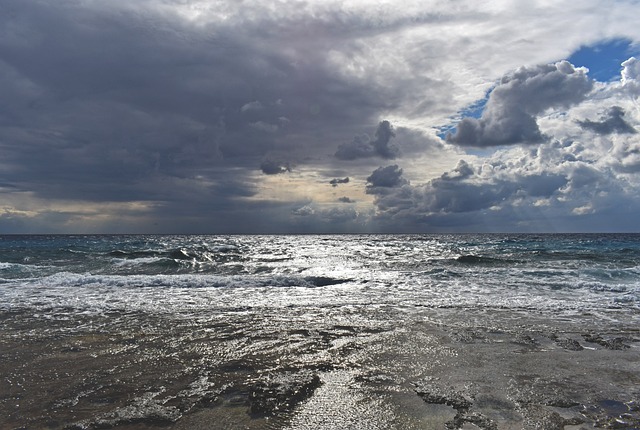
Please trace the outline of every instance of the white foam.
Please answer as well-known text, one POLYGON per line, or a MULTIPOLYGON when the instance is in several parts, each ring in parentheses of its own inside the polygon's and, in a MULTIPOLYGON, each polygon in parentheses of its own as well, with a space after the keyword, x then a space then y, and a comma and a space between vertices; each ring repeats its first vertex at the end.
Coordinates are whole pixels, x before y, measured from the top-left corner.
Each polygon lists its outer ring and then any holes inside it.
MULTIPOLYGON (((225 276, 202 274, 160 275, 101 275, 61 272, 46 277, 25 279, 0 284, 0 308, 27 307, 39 309, 46 308, 73 308, 78 311, 133 310, 172 312, 179 313, 189 311, 249 306, 285 306, 304 303, 311 304, 321 303, 323 294, 320 290, 333 287, 340 288, 344 284, 316 287, 314 280, 299 276, 285 276, 247 275, 225 276)), ((324 300, 341 300, 344 298, 328 296, 324 300)))
MULTIPOLYGON (((454 247, 456 238, 451 243, 392 237, 361 238, 357 237, 276 237, 267 239, 247 236, 235 240, 240 246, 218 242, 195 244, 184 238, 172 240, 149 254, 131 253, 136 258, 123 258, 102 248, 91 257, 70 260, 65 272, 52 273, 61 268, 17 265, 10 263, 0 263, 0 307, 25 306, 37 308, 71 307, 79 312, 109 309, 134 309, 163 312, 190 312, 249 307, 306 307, 358 305, 412 307, 509 308, 577 312, 581 310, 595 311, 613 307, 637 309, 640 298, 640 274, 637 266, 627 266, 614 259, 601 263, 567 258, 559 260, 546 256, 542 260, 535 254, 511 250, 507 257, 482 247, 454 247), (243 252, 243 259, 223 258, 214 262, 184 259, 174 266, 168 252, 179 249, 190 250, 186 255, 197 254, 210 261, 216 252, 243 252), (486 255, 490 264, 462 264, 453 258, 457 255, 486 255), (164 274, 147 274, 161 270, 164 274)), ((116 243, 110 249, 120 248, 122 244, 116 243)), ((64 264, 62 259, 54 264, 64 264)))
POLYGON ((234 245, 217 245, 219 246, 212 247, 211 250, 213 252, 223 253, 226 252, 235 252, 240 251, 238 247, 234 245))
POLYGON ((126 259, 114 258, 110 261, 116 266, 136 266, 147 265, 156 263, 164 261, 168 261, 168 259, 160 257, 139 257, 141 258, 130 259, 126 259))
POLYGON ((40 266, 26 265, 24 264, 16 263, 0 262, 0 270, 24 269, 32 269, 42 267, 40 266))

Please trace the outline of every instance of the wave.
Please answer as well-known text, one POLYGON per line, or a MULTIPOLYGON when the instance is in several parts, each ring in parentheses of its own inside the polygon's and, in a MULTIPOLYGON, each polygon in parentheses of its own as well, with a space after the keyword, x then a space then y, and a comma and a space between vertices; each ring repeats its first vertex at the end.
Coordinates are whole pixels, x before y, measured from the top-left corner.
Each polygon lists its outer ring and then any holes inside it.
POLYGON ((220 253, 239 252, 239 248, 237 246, 233 245, 221 245, 211 248, 211 252, 220 253))
MULTIPOLYGON (((0 312, 18 309, 32 309, 33 315, 54 314, 64 318, 70 313, 84 312, 100 314, 109 310, 156 312, 190 315, 191 312, 210 311, 217 309, 241 309, 257 306, 282 306, 288 303, 293 304, 307 303, 315 305, 323 301, 334 303, 336 298, 340 297, 339 304, 345 299, 343 294, 324 293, 323 289, 349 283, 350 279, 316 276, 286 275, 245 275, 223 276, 207 274, 153 275, 102 275, 61 272, 49 276, 17 280, 0 280, 0 312)), ((364 299, 356 298, 357 303, 364 299)))
POLYGON ((351 279, 338 279, 329 277, 321 276, 310 276, 303 279, 309 284, 313 286, 319 287, 335 285, 346 283, 354 280, 351 279))
POLYGON ((118 258, 127 259, 145 258, 156 257, 162 254, 162 252, 153 250, 131 251, 118 250, 114 250, 107 253, 109 256, 118 258))
POLYGON ((182 289, 199 288, 252 288, 275 287, 323 287, 348 283, 354 280, 319 276, 269 275, 238 275, 226 276, 207 274, 185 274, 173 275, 165 274, 143 275, 107 275, 81 274, 66 272, 62 272, 39 278, 23 279, 16 283, 18 288, 26 286, 45 287, 49 289, 62 288, 85 288, 89 289, 102 288, 178 288, 182 289))
POLYGON ((627 293, 632 294, 633 286, 618 284, 607 284, 599 282, 580 282, 576 284, 576 288, 581 289, 586 289, 598 293, 627 293))
POLYGON ((462 274, 451 270, 446 268, 434 268, 429 270, 421 272, 421 275, 431 277, 436 279, 440 279, 459 278, 463 276, 462 274))
POLYGON ((0 272, 5 276, 18 276, 25 275, 32 276, 33 274, 40 273, 51 270, 55 266, 46 266, 31 264, 26 264, 6 262, 0 262, 0 272))
POLYGON ((519 263, 517 260, 497 258, 491 257, 486 257, 474 255, 462 255, 454 259, 456 262, 461 264, 476 265, 499 265, 519 263))
POLYGON ((150 249, 146 250, 123 250, 119 249, 110 251, 106 254, 111 257, 130 260, 135 259, 163 258, 186 261, 200 261, 204 262, 208 261, 225 260, 235 257, 239 257, 241 254, 239 248, 233 245, 220 245, 215 247, 201 246, 193 247, 189 248, 185 247, 180 247, 157 250, 150 249))
POLYGON ((554 261, 583 261, 593 263, 606 263, 616 259, 616 254, 620 255, 619 261, 620 260, 634 261, 633 256, 631 252, 620 252, 616 250, 603 250, 590 252, 583 250, 564 250, 560 251, 550 250, 537 250, 530 253, 537 259, 549 260, 554 261))
POLYGON ((131 266, 158 265, 165 266, 175 266, 176 262, 172 260, 160 257, 141 257, 133 259, 114 259, 113 262, 114 265, 122 267, 131 266))

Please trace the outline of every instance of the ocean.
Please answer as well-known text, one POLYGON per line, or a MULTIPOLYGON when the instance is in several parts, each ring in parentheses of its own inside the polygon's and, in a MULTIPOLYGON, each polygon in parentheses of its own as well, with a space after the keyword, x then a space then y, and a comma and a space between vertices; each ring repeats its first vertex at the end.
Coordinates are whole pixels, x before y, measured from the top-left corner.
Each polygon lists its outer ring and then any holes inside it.
POLYGON ((239 429, 269 429, 580 428, 640 428, 640 234, 458 234, 452 235, 278 235, 270 236, 56 235, 0 236, 0 429, 184 428, 239 429))

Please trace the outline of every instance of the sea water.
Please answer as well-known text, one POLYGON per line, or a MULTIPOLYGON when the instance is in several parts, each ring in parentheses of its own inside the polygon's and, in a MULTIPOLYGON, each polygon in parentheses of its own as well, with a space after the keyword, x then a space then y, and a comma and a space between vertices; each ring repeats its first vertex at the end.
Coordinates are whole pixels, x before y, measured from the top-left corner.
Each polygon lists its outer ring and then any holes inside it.
POLYGON ((55 319, 59 312, 92 313, 131 310, 182 314, 240 308, 378 304, 392 306, 465 307, 506 307, 568 312, 579 311, 606 312, 612 309, 638 309, 640 297, 640 235, 406 235, 289 236, 0 236, 0 309, 4 311, 23 310, 55 319))
MULTIPOLYGON (((436 324, 468 320, 468 326, 488 315, 504 314, 518 323, 515 315, 535 316, 538 326, 593 323, 607 328, 640 325, 640 234, 464 234, 456 235, 343 235, 281 236, 64 235, 0 236, 0 319, 5 347, 0 352, 5 387, 0 389, 0 428, 92 428, 157 422, 174 424, 206 402, 233 404, 234 394, 256 417, 261 409, 249 400, 261 374, 288 372, 311 393, 318 385, 308 373, 324 366, 350 368, 349 360, 365 360, 350 353, 343 363, 331 352, 351 344, 355 337, 368 348, 380 341, 375 335, 428 320, 436 324), (60 363, 69 371, 61 374, 60 363), (42 375, 33 374, 41 365, 42 375)), ((302 427, 292 413, 299 403, 287 405, 287 425, 302 427)), ((334 373, 323 382, 342 377, 334 373)))

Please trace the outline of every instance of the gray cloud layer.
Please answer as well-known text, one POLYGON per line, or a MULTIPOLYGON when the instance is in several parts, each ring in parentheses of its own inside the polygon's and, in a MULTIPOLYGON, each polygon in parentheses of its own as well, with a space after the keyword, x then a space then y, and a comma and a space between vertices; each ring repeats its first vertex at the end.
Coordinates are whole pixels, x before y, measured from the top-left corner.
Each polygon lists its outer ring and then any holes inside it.
POLYGON ((269 175, 273 175, 292 171, 288 163, 281 162, 270 159, 266 159, 261 162, 260 167, 263 173, 269 175))
MULTIPOLYGON (((497 231, 585 231, 596 229, 603 231, 637 230, 636 212, 640 210, 640 182, 636 176, 640 169, 640 142, 636 128, 640 122, 637 100, 640 76, 637 60, 633 58, 624 62, 620 81, 600 84, 587 103, 579 104, 593 84, 573 67, 560 63, 554 66, 530 68, 522 82, 532 78, 549 78, 550 88, 561 95, 551 95, 541 83, 533 85, 541 94, 536 97, 528 90, 523 92, 535 98, 528 110, 532 119, 548 107, 559 105, 563 110, 539 120, 546 131, 554 134, 534 145, 530 141, 512 142, 529 144, 505 146, 484 157, 472 157, 459 161, 455 168, 425 183, 414 185, 405 180, 398 165, 388 167, 391 186, 375 194, 377 218, 391 229, 395 225, 410 226, 423 225, 440 230, 497 231), (600 121, 578 120, 588 112, 606 112, 600 121), (571 98, 558 89, 558 81, 576 91, 571 98)), ((486 105, 489 110, 506 105, 503 99, 513 97, 513 88, 498 85, 486 105)), ((495 117, 484 113, 480 120, 468 119, 467 124, 479 124, 495 117)), ((536 122, 537 134, 542 135, 536 122)), ((518 126, 526 128, 526 121, 518 126)), ((509 78, 502 83, 513 81, 509 78)))
MULTIPOLYGON (((236 216, 226 210, 252 210, 246 198, 258 194, 254 171, 271 175, 290 171, 290 161, 325 153, 324 144, 354 133, 365 125, 378 123, 377 110, 387 102, 356 83, 343 79, 322 57, 333 41, 331 37, 318 38, 313 49, 286 33, 312 24, 315 18, 307 17, 284 30, 266 27, 259 19, 239 23, 234 20, 203 26, 195 25, 163 11, 155 2, 43 2, 8 0, 0 3, 0 91, 12 100, 0 107, 0 178, 14 189, 38 198, 65 201, 122 202, 145 202, 162 209, 161 217, 184 217, 187 206, 193 209, 193 219, 200 217, 205 230, 212 213, 221 218, 236 216)), ((380 134, 378 151, 384 153, 384 135, 380 134)))
POLYGON ((465 118, 458 124, 455 133, 447 135, 446 140, 450 143, 463 146, 485 147, 492 146, 539 143, 545 140, 536 121, 536 116, 551 107, 567 108, 583 100, 587 94, 593 87, 593 83, 587 76, 584 70, 576 69, 569 63, 565 61, 552 65, 544 65, 533 67, 523 67, 511 74, 504 76, 490 94, 484 110, 480 119, 465 118))
POLYGON ((374 171, 372 173, 367 179, 367 193, 372 194, 385 193, 384 189, 398 187, 408 183, 402 176, 403 170, 396 165, 391 165, 384 167, 380 167, 374 171))
POLYGON ((567 201, 565 211, 587 214, 610 196, 634 196, 634 173, 640 171, 640 143, 637 138, 638 59, 624 61, 621 84, 610 92, 620 98, 601 105, 590 99, 596 89, 584 70, 565 63, 523 67, 505 75, 491 91, 481 118, 465 118, 444 142, 434 131, 488 89, 491 81, 522 64, 555 61, 584 43, 624 34, 637 43, 636 3, 623 1, 608 6, 618 19, 602 19, 597 3, 532 6, 526 16, 530 26, 521 26, 522 16, 500 6, 467 1, 426 5, 418 1, 383 5, 378 2, 300 1, 255 1, 141 0, 79 1, 2 0, 0 8, 0 232, 311 232, 383 231, 400 218, 407 229, 421 229, 430 222, 453 225, 482 210, 514 220, 517 207, 553 208, 567 201), (538 155, 502 152, 514 160, 465 156, 465 149, 504 146, 514 148, 521 143, 538 155), (587 100, 592 104, 562 123, 541 119, 550 109, 569 110, 587 100), (565 9, 584 18, 567 20, 565 9), (534 161, 544 166, 520 166, 534 161))
POLYGON ((625 112, 620 106, 615 106, 610 108, 607 114, 607 117, 602 119, 602 121, 592 121, 590 120, 578 121, 578 124, 583 128, 602 135, 606 135, 614 133, 627 134, 634 134, 638 132, 629 124, 624 120, 625 112))
POLYGON ((350 182, 350 178, 348 177, 342 178, 344 179, 338 178, 333 179, 329 182, 333 187, 337 187, 340 184, 345 184, 350 182))
POLYGON ((366 158, 375 156, 386 159, 395 159, 399 154, 399 149, 390 143, 391 139, 395 136, 391 123, 386 120, 380 122, 372 140, 367 136, 356 136, 352 142, 341 144, 335 154, 336 158, 344 160, 354 160, 360 158, 366 158))

